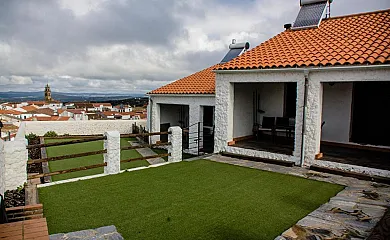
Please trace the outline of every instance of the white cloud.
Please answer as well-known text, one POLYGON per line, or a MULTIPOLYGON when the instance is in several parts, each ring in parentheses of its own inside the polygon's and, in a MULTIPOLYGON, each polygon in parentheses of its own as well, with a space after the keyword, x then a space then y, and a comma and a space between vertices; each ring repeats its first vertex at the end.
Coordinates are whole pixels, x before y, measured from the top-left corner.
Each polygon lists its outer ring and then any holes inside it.
MULTIPOLYGON (((19 4, 8 0, 3 9, 8 14, 0 14, 0 79, 1 91, 15 90, 24 91, 41 91, 48 80, 55 91, 72 92, 146 92, 172 81, 219 62, 227 51, 232 39, 239 41, 249 41, 253 47, 282 31, 284 23, 293 22, 299 10, 299 1, 283 0, 268 1, 264 0, 179 0, 167 0, 163 2, 126 0, 58 0, 58 2, 38 1, 33 4, 19 4), (131 18, 126 18, 130 10, 142 4, 131 18), (29 21, 20 21, 28 13, 29 21), (158 3, 158 7, 152 8, 158 3)), ((339 15, 388 8, 390 4, 389 0, 344 0, 335 2, 332 9, 333 15, 339 15)))
POLYGON ((0 77, 0 85, 25 85, 32 84, 33 82, 31 78, 32 77, 17 76, 13 76, 15 75, 9 77, 1 76, 0 77))

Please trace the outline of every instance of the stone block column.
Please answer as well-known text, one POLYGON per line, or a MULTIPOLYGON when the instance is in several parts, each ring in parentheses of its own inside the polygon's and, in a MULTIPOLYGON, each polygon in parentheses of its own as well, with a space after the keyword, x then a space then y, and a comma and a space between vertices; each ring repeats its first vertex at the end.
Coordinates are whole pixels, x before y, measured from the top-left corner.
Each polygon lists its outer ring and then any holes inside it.
POLYGON ((104 168, 104 174, 116 174, 120 172, 120 151, 121 153, 120 146, 120 133, 117 131, 109 131, 104 133, 104 134, 107 138, 104 142, 104 148, 107 149, 107 153, 104 154, 104 162, 108 164, 104 168))
POLYGON ((232 141, 233 137, 234 101, 234 85, 224 78, 223 74, 217 74, 216 79, 216 86, 215 109, 215 134, 214 153, 218 153, 224 151, 228 141, 232 141))
POLYGON ((315 80, 309 80, 307 100, 306 123, 305 146, 305 161, 304 165, 309 166, 313 163, 316 154, 319 153, 320 148, 321 132, 322 107, 322 86, 320 82, 315 80))
POLYGON ((28 150, 26 149, 27 143, 27 139, 16 139, 15 141, 11 141, 3 142, 4 146, 3 154, 4 164, 4 172, 5 190, 13 190, 27 182, 27 172, 28 150))
POLYGON ((178 162, 182 161, 182 129, 179 127, 170 127, 168 131, 170 133, 168 136, 168 140, 171 144, 168 148, 168 153, 170 153, 170 155, 168 158, 168 162, 178 162))

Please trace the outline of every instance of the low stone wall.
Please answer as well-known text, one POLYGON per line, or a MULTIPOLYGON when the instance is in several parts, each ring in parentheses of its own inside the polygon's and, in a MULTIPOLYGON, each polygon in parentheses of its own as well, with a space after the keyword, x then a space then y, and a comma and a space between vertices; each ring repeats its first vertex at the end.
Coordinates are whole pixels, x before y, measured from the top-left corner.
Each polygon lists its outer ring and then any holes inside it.
POLYGON ((334 162, 324 161, 320 160, 316 160, 314 164, 311 166, 315 166, 328 168, 345 171, 354 173, 370 175, 371 176, 378 176, 388 178, 390 178, 390 171, 386 170, 372 168, 359 166, 340 163, 334 162))
POLYGON ((118 131, 122 134, 127 134, 132 132, 132 126, 135 122, 139 126, 146 127, 146 120, 90 120, 86 121, 33 121, 25 122, 26 126, 25 130, 26 134, 33 133, 37 135, 42 136, 49 131, 54 131, 60 135, 66 134, 75 135, 88 135, 103 134, 108 131, 118 131))

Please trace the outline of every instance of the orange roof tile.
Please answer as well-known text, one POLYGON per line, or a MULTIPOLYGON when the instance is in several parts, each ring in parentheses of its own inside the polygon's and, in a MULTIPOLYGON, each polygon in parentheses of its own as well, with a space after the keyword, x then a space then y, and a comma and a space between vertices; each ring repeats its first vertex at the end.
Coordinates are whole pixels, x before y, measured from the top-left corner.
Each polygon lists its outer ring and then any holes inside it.
POLYGON ((217 70, 246 69, 271 68, 281 68, 323 66, 371 64, 381 64, 390 63, 390 8, 388 10, 337 17, 323 20, 319 28, 314 28, 294 31, 288 30, 283 32, 227 63, 218 66, 217 70))
POLYGON ((361 64, 379 64, 390 63, 390 13, 390 9, 386 10, 338 17, 323 20, 319 28, 314 28, 294 31, 290 30, 283 32, 236 58, 224 64, 218 64, 159 88, 148 93, 149 94, 215 94, 215 76, 214 69, 222 70, 241 69, 276 68, 283 68, 317 66, 327 66, 361 64))
POLYGON ((26 121, 69 121, 70 117, 56 116, 42 117, 38 117, 34 116, 34 117, 27 118, 26 121))
POLYGON ((28 112, 38 109, 38 107, 34 105, 28 105, 30 106, 25 106, 21 108, 28 112))
POLYGON ((148 94, 215 94, 215 74, 213 70, 217 65, 208 68, 176 81, 172 83, 166 85, 150 92, 148 94))

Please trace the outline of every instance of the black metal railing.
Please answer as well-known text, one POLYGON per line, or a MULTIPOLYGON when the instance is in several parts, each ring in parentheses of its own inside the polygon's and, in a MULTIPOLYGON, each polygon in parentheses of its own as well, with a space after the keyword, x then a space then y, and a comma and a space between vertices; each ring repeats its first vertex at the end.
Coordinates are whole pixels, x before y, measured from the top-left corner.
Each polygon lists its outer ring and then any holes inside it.
POLYGON ((214 127, 204 126, 203 122, 198 122, 193 124, 186 128, 183 128, 183 142, 182 146, 183 152, 186 152, 197 155, 201 155, 205 153, 212 153, 214 148, 214 127))

